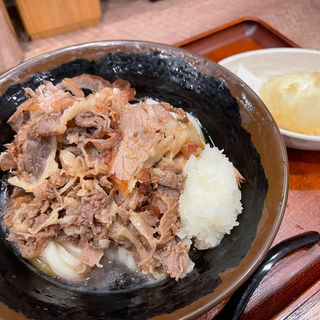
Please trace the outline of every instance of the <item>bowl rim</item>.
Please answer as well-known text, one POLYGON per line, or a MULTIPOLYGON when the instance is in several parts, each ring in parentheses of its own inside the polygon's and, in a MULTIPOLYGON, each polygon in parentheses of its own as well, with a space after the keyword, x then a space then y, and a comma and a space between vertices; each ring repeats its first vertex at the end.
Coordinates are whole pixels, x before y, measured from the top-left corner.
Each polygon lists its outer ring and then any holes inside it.
POLYGON ((320 142, 320 135, 309 135, 296 132, 288 130, 281 128, 279 128, 281 133, 286 136, 293 138, 297 140, 309 141, 314 142, 320 142))
MULTIPOLYGON (((75 52, 76 55, 80 50, 93 48, 110 49, 113 47, 118 47, 120 52, 121 47, 127 46, 138 49, 140 46, 147 49, 146 53, 163 51, 166 54, 171 54, 180 57, 190 64, 195 58, 208 64, 218 65, 218 68, 223 68, 228 77, 236 79, 259 103, 269 117, 269 119, 273 125, 275 133, 278 139, 279 145, 281 149, 279 153, 284 164, 282 191, 282 201, 278 207, 278 213, 270 230, 268 239, 260 247, 258 252, 248 265, 244 273, 241 274, 232 285, 227 288, 222 293, 214 294, 215 290, 190 304, 175 310, 169 314, 163 314, 149 319, 173 319, 172 316, 177 310, 182 310, 197 305, 196 308, 191 308, 191 312, 174 319, 196 319, 224 301, 246 281, 258 267, 266 255, 272 244, 280 227, 286 206, 289 188, 289 171, 287 154, 285 144, 278 127, 270 112, 263 103, 256 93, 244 82, 229 70, 223 66, 205 57, 181 48, 161 43, 148 41, 132 40, 107 40, 105 41, 97 41, 73 45, 61 48, 35 56, 8 70, 0 76, 0 89, 2 84, 9 80, 11 82, 9 86, 15 83, 23 82, 27 79, 12 80, 12 76, 22 68, 26 69, 36 63, 45 59, 55 58, 60 55, 75 52), (216 295, 214 299, 211 298, 212 295, 216 295), (196 304, 201 300, 200 305, 196 304)), ((200 69, 196 71, 213 76, 211 73, 206 73, 205 69, 200 69)), ((219 75, 214 77, 221 81, 219 75)), ((97 295, 104 293, 89 293, 97 295)), ((109 52, 104 52, 103 55, 107 54, 109 52)), ((74 59, 81 58, 74 56, 74 59)), ((269 51, 275 49, 265 49, 269 51)))
POLYGON ((291 53, 308 54, 312 54, 319 55, 320 57, 320 50, 303 48, 290 48, 280 47, 278 48, 269 48, 252 50, 236 54, 233 55, 225 58, 218 61, 218 64, 220 64, 224 67, 224 64, 239 58, 246 57, 254 55, 275 54, 276 53, 287 52, 291 53))

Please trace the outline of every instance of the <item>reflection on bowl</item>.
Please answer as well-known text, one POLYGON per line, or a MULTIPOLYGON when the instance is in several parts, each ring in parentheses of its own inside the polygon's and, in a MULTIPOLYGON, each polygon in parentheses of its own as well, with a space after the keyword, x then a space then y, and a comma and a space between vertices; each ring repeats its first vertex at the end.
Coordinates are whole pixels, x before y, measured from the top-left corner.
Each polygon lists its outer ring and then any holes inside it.
MULTIPOLYGON (((320 72, 320 51, 314 50, 294 48, 275 48, 273 49, 266 49, 251 51, 235 55, 222 60, 219 63, 234 73, 245 82, 258 94, 261 84, 273 76, 299 72, 320 72)), ((320 136, 316 136, 299 133, 279 128, 287 147, 308 150, 320 150, 320 136)))
MULTIPOLYGON (((36 271, 36 269, 18 257, 5 239, 5 234, 0 232, 0 299, 10 307, 23 313, 28 317, 38 319, 144 319, 158 315, 162 319, 195 319, 223 300, 240 286, 255 270, 268 250, 280 225, 286 202, 288 180, 286 151, 277 126, 263 104, 251 90, 229 71, 204 58, 177 48, 146 42, 115 41, 84 44, 55 51, 35 58, 11 70, 0 78, 0 106, 1 144, 9 143, 13 133, 5 122, 24 98, 23 86, 37 87, 44 78, 56 82, 63 78, 88 73, 113 81, 120 78, 128 80, 137 91, 137 98, 150 97, 168 102, 177 107, 182 107, 197 117, 203 125, 206 137, 225 152, 246 180, 241 189, 243 212, 239 217, 240 224, 214 249, 203 251, 192 251, 191 257, 195 262, 194 271, 177 283, 172 278, 145 286, 136 286, 129 289, 103 290, 94 291, 84 287, 71 287, 36 271), (270 148, 275 151, 270 157, 270 148)), ((6 176, 2 175, 2 190, 5 190, 6 176)))

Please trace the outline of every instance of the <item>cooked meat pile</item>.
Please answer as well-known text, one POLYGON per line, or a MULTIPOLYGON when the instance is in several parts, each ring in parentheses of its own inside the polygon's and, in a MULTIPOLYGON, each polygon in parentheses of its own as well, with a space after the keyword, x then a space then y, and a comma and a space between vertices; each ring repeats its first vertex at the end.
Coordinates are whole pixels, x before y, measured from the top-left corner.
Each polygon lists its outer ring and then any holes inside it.
POLYGON ((176 236, 180 225, 178 200, 185 180, 182 174, 183 166, 192 153, 197 154, 201 151, 202 144, 197 133, 191 127, 183 109, 175 109, 167 103, 149 104, 145 102, 134 104, 127 103, 134 98, 135 92, 127 81, 119 80, 112 83, 96 76, 83 75, 73 78, 67 78, 55 86, 46 81, 34 91, 25 87, 26 101, 19 106, 8 122, 16 132, 14 139, 0 157, 1 170, 13 169, 12 175, 8 180, 14 187, 3 219, 10 231, 8 240, 15 243, 23 257, 32 259, 39 256, 50 239, 62 243, 71 243, 82 248, 81 261, 86 267, 82 272, 86 273, 97 266, 106 249, 113 245, 123 246, 133 253, 137 267, 145 274, 160 278, 167 274, 177 280, 194 268, 189 256, 189 245, 176 236), (88 89, 93 93, 85 97, 83 89, 88 89))

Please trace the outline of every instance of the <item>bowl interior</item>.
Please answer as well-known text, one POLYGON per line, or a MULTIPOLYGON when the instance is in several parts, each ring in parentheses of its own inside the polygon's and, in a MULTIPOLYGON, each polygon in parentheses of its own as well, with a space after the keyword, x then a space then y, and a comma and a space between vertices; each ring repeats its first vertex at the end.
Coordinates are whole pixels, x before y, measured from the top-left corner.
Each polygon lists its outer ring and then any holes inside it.
MULTIPOLYGON (((287 194, 287 162, 285 149, 277 127, 261 102, 251 90, 227 70, 205 59, 179 49, 150 43, 120 42, 107 42, 68 48, 36 58, 5 74, 0 80, 1 97, 0 104, 1 146, 11 140, 13 132, 5 122, 24 98, 22 86, 37 87, 44 78, 56 83, 64 78, 86 73, 95 74, 111 81, 121 78, 128 80, 137 92, 137 98, 150 97, 171 103, 174 107, 181 107, 196 116, 202 124, 208 142, 221 148, 246 179, 241 189, 242 195, 243 212, 239 217, 240 224, 214 249, 203 251, 192 250, 191 255, 196 264, 194 271, 177 283, 170 278, 152 285, 122 289, 115 286, 115 290, 91 292, 59 283, 37 272, 15 255, 11 246, 6 242, 4 233, 1 234, 0 248, 0 299, 13 308, 32 318, 41 319, 142 319, 163 314, 162 319, 194 318, 219 302, 238 287, 255 269, 269 248, 281 221, 287 194), (275 151, 271 159, 268 147, 272 146, 275 151), (26 83, 12 85, 14 78, 26 83)), ((2 175, 2 190, 5 190, 5 176, 2 175)))

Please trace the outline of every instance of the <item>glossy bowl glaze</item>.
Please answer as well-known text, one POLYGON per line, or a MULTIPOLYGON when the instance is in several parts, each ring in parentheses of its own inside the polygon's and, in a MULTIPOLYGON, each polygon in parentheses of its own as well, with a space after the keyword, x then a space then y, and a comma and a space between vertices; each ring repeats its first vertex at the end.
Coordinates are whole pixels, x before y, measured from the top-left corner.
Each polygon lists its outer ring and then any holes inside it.
MULTIPOLYGON (((280 225, 285 207, 288 187, 288 170, 286 150, 278 128, 263 104, 251 89, 228 70, 202 57, 180 49, 155 43, 122 41, 92 43, 65 48, 32 59, 11 70, 0 77, 0 107, 1 145, 9 142, 13 134, 6 122, 15 109, 24 99, 23 86, 37 87, 44 78, 56 82, 64 78, 86 73, 98 75, 112 81, 119 78, 129 80, 137 92, 138 98, 147 96, 169 102, 176 107, 182 107, 196 116, 202 123, 207 140, 222 149, 246 179, 241 189, 242 194, 243 212, 239 217, 240 224, 214 249, 202 251, 192 250, 191 255, 196 264, 193 272, 177 283, 170 278, 151 285, 111 290, 89 291, 84 288, 74 288, 41 274, 17 256, 5 239, 5 234, 1 232, 0 249, 0 299, 10 307, 23 313, 30 318, 51 320, 94 319, 195 319, 228 297, 252 274, 268 251, 280 225)), ((2 191, 5 184, 5 175, 2 175, 2 191)))

